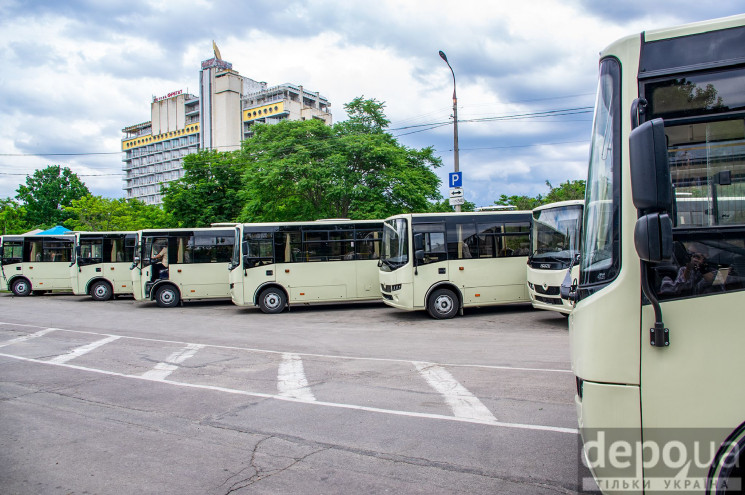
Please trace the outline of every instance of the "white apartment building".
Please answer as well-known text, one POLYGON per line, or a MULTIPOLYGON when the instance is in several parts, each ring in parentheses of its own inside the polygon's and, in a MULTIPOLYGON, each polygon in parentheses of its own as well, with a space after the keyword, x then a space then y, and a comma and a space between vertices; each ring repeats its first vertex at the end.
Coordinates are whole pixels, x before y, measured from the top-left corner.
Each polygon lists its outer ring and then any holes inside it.
POLYGON ((252 134, 251 127, 256 123, 275 123, 286 119, 293 120, 320 119, 329 125, 333 122, 328 100, 317 92, 306 91, 301 85, 286 84, 270 87, 265 83, 241 76, 232 69, 232 64, 221 59, 215 46, 215 57, 202 62, 199 77, 199 96, 178 90, 160 97, 152 97, 150 121, 128 126, 123 129, 122 147, 125 176, 123 186, 127 198, 135 198, 150 204, 161 204, 161 185, 183 177, 183 157, 202 149, 215 149, 219 151, 240 150, 240 142, 252 134))

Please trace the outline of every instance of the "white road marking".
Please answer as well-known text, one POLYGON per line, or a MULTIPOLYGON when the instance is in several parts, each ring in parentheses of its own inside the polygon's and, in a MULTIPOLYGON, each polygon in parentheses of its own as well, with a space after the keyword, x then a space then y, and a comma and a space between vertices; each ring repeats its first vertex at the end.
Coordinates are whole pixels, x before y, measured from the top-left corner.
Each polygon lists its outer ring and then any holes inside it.
POLYGON ((164 380, 171 374, 178 369, 177 365, 182 363, 195 355, 197 351, 203 348, 205 346, 198 344, 188 344, 186 347, 173 353, 163 362, 156 364, 154 368, 141 375, 145 378, 155 380, 164 380))
POLYGON ((46 329, 30 334, 23 336, 1 343, 0 344, 0 348, 10 345, 34 339, 40 337, 58 329, 55 328, 46 328, 46 329))
POLYGON ((461 418, 478 420, 485 423, 497 423, 497 420, 483 403, 452 376, 446 369, 441 366, 423 362, 412 362, 419 372, 432 388, 442 395, 447 403, 451 408, 455 416, 461 418))
POLYGON ((86 354, 99 347, 119 339, 119 336, 110 336, 101 340, 93 342, 77 348, 70 352, 56 357, 48 361, 50 364, 64 364, 71 360, 86 354))
POLYGON ((315 397, 311 390, 305 375, 302 359, 299 355, 291 353, 284 353, 282 362, 280 363, 278 371, 277 385, 278 391, 280 396, 293 398, 305 401, 316 401, 315 397))
POLYGON ((150 381, 188 388, 214 391, 252 397, 273 399, 305 404, 387 414, 401 416, 461 422, 527 430, 533 430, 578 435, 578 429, 538 425, 486 421, 475 418, 471 418, 385 409, 354 405, 315 401, 309 401, 288 397, 220 387, 187 383, 168 380, 153 380, 145 378, 141 375, 131 375, 115 372, 67 364, 41 360, 0 353, 0 357, 4 357, 34 363, 59 366, 65 368, 102 374, 110 376, 150 381))
MULTIPOLYGON (((511 371, 524 371, 558 373, 574 373, 570 370, 566 369, 538 368, 530 367, 518 367, 494 365, 451 363, 441 363, 418 361, 428 365, 438 365, 444 367, 458 367, 482 369, 489 369, 511 371)), ((364 361, 402 363, 409 364, 413 361, 408 359, 383 358, 307 353, 299 353, 293 353, 302 357, 310 357, 326 359, 338 359, 364 361)), ((287 351, 281 351, 233 346, 227 346, 207 344, 203 344, 204 347, 219 349, 236 350, 269 354, 285 354, 287 351)), ((140 341, 173 344, 187 345, 187 342, 124 336, 119 336, 120 338, 140 341)), ((55 330, 92 335, 110 335, 97 332, 84 331, 58 328, 55 330)), ((0 322, 0 325, 6 324, 42 328, 36 325, 23 325, 12 323, 0 322)))

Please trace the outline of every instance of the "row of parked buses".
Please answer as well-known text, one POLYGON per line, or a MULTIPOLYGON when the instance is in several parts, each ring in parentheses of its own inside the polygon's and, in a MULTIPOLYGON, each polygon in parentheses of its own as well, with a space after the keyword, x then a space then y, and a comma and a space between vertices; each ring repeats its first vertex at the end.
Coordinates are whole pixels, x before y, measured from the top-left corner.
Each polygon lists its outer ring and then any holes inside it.
POLYGON ((2 277, 8 289, 18 296, 65 290, 104 301, 121 294, 133 294, 136 300, 154 300, 159 306, 170 307, 191 299, 230 298, 238 306, 258 306, 264 313, 277 313, 292 305, 327 302, 382 300, 390 306, 406 310, 425 310, 436 319, 449 318, 469 307, 532 301, 534 306, 568 313, 571 308, 559 298, 559 286, 566 268, 573 264, 578 251, 578 232, 582 206, 581 200, 545 206, 532 212, 506 211, 451 214, 410 214, 394 216, 384 221, 338 219, 303 222, 235 224, 217 224, 210 228, 147 230, 136 232, 82 232, 53 236, 3 236, 2 241, 2 277))

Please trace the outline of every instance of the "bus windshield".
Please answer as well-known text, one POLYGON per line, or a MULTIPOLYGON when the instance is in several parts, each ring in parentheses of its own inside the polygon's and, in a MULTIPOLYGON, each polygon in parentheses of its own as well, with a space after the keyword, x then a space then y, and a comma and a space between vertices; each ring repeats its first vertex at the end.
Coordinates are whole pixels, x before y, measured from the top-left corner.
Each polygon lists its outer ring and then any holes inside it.
POLYGON ((605 284, 616 276, 620 267, 619 212, 618 198, 616 192, 620 186, 618 178, 620 154, 620 69, 617 59, 608 58, 601 62, 599 82, 593 125, 584 216, 582 250, 580 262, 580 285, 605 284))
POLYGON ((408 223, 406 219, 399 218, 385 221, 383 232, 383 245, 381 257, 381 267, 383 270, 392 271, 404 266, 408 261, 409 257, 408 238, 408 223))
POLYGON ((569 263, 579 251, 579 238, 580 224, 582 217, 582 205, 569 206, 535 211, 533 215, 534 220, 533 227, 533 252, 532 259, 538 261, 542 260, 569 263))

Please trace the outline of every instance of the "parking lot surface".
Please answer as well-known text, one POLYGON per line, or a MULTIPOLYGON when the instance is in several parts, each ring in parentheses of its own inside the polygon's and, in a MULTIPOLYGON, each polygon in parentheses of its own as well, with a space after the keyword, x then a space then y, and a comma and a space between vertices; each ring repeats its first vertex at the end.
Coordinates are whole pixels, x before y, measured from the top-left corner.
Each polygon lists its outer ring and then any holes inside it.
POLYGON ((4 493, 429 493, 574 493, 578 478, 576 417, 573 404, 574 378, 569 369, 567 325, 563 316, 518 305, 467 310, 466 316, 444 321, 431 320, 425 313, 406 313, 378 304, 353 304, 298 307, 278 315, 266 315, 254 308, 237 308, 228 301, 194 302, 167 310, 126 297, 103 303, 67 294, 20 298, 2 293, 0 300, 0 480, 4 493))

